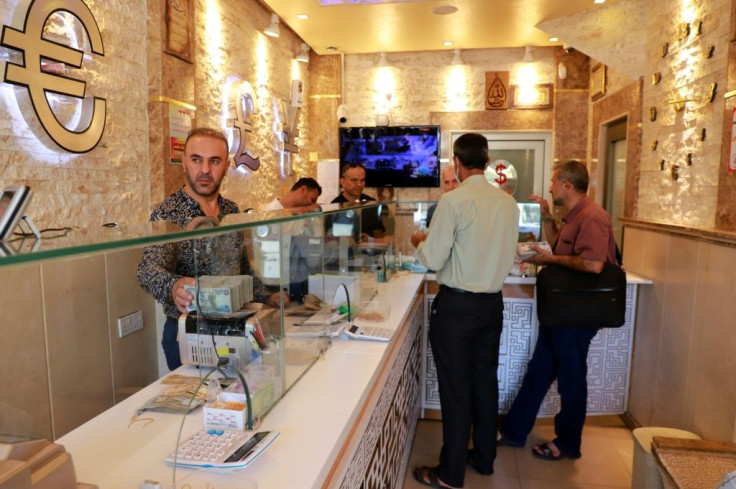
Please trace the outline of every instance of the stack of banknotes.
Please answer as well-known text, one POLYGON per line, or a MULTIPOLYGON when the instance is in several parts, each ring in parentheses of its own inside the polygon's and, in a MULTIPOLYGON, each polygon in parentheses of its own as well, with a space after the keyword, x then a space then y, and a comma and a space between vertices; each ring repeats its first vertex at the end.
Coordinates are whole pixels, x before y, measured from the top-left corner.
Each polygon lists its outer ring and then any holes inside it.
POLYGON ((240 310, 244 304, 253 301, 253 284, 252 277, 248 275, 235 275, 233 276, 200 276, 196 286, 185 286, 186 291, 196 297, 197 293, 197 286, 199 290, 198 299, 198 305, 196 300, 188 307, 189 312, 198 308, 203 313, 230 314, 240 310))

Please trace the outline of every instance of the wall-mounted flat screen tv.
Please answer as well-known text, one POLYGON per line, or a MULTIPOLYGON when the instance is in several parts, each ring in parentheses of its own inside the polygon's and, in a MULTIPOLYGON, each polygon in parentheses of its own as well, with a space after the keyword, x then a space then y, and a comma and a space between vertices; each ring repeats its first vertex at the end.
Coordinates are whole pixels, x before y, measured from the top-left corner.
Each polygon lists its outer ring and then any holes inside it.
POLYGON ((415 125, 413 126, 342 127, 339 130, 340 158, 340 168, 349 163, 363 164, 366 170, 366 187, 440 187, 440 127, 429 125, 415 125))

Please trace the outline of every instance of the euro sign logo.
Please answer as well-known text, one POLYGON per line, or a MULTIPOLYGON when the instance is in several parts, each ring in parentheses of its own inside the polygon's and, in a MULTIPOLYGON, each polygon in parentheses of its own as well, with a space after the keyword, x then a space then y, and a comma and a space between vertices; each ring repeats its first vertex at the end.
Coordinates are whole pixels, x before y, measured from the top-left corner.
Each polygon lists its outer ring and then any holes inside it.
POLYGON ((104 50, 101 35, 95 19, 86 4, 81 0, 30 0, 26 9, 18 8, 14 22, 15 27, 3 26, 0 45, 23 52, 22 60, 19 64, 9 61, 5 64, 4 81, 25 89, 35 112, 39 122, 48 136, 59 146, 72 153, 86 153, 98 144, 104 131, 106 115, 106 99, 96 97, 92 99, 85 96, 86 82, 42 70, 42 65, 50 61, 64 64, 68 67, 81 68, 84 51, 43 38, 44 26, 52 15, 63 12, 73 15, 83 26, 93 53, 104 56, 104 50), (81 100, 82 107, 81 116, 75 128, 70 129, 60 123, 49 103, 48 94, 67 95, 81 100))

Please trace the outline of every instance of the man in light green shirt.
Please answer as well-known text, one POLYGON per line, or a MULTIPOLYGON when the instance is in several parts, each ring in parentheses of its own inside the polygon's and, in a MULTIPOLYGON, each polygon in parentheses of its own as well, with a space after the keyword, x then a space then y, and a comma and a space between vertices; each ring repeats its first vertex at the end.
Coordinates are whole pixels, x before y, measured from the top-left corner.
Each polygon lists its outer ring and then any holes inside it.
POLYGON ((490 184, 483 175, 488 159, 488 142, 481 134, 469 133, 457 138, 453 148, 453 159, 460 185, 453 191, 444 194, 439 201, 428 234, 418 233, 411 236, 412 244, 417 247, 419 260, 428 268, 436 270, 440 289, 432 305, 429 323, 429 338, 437 370, 443 425, 443 445, 437 467, 417 467, 413 474, 417 481, 427 486, 459 488, 463 486, 466 465, 470 465, 482 475, 491 475, 496 454, 496 441, 498 398, 498 357, 503 318, 502 285, 513 264, 518 236, 519 211, 516 201, 508 194, 490 184), (474 449, 467 450, 472 432, 474 449))

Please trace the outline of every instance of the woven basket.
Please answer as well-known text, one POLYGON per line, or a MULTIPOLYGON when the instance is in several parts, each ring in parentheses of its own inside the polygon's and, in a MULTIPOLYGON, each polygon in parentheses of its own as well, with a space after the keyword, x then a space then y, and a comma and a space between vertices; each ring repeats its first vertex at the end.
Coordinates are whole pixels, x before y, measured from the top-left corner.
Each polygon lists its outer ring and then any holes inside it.
POLYGON ((725 474, 736 470, 736 444, 732 443, 676 438, 660 437, 654 436, 652 443, 653 453, 657 460, 662 476, 663 484, 665 489, 690 489, 717 488, 725 474))

